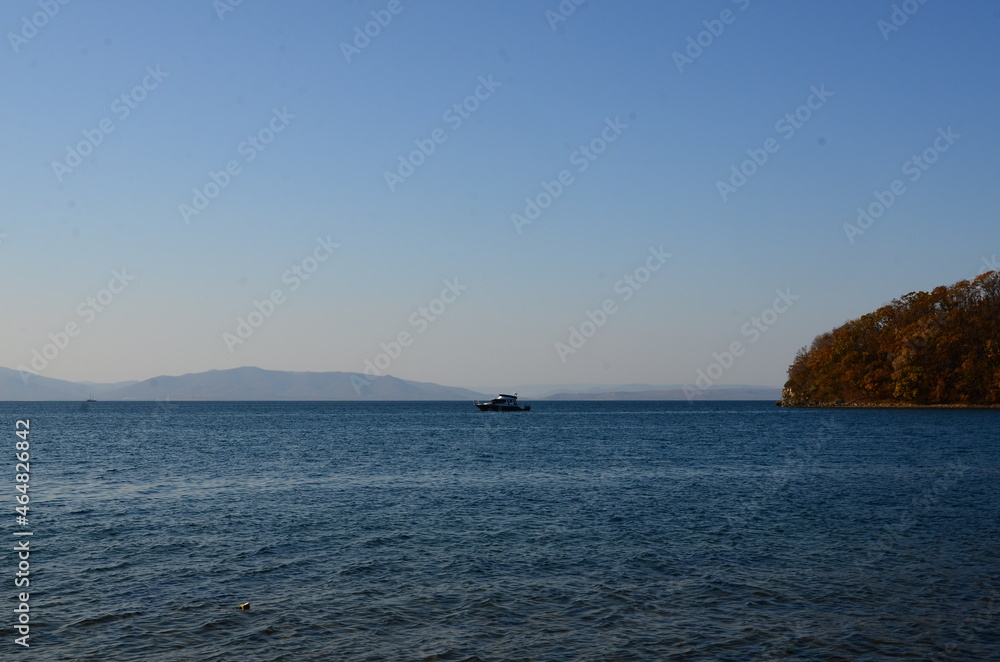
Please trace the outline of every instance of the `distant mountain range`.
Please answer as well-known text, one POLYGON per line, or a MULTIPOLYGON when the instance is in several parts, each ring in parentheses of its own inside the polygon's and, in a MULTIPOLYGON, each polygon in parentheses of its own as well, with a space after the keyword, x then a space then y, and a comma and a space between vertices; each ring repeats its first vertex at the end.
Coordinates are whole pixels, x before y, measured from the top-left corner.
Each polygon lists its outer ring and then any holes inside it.
MULTIPOLYGON (((456 401, 483 399, 497 394, 493 389, 475 390, 401 379, 390 376, 370 377, 364 374, 348 372, 298 372, 266 370, 254 366, 173 376, 160 376, 145 380, 111 383, 72 382, 35 375, 22 376, 18 371, 0 367, 0 401, 67 401, 84 400, 91 396, 102 401, 148 401, 168 399, 172 401, 431 401, 435 400, 456 401)), ((548 400, 685 400, 686 396, 681 386, 657 386, 632 384, 614 387, 589 385, 573 386, 546 385, 526 388, 521 397, 548 400)), ((776 400, 780 395, 779 388, 752 386, 719 386, 704 392, 702 400, 776 400)))
POLYGON ((273 400, 296 401, 335 400, 468 400, 481 398, 485 395, 466 389, 399 379, 391 376, 370 377, 359 373, 337 372, 299 372, 264 370, 253 366, 173 376, 160 376, 142 381, 105 384, 70 382, 31 375, 25 382, 18 371, 0 368, 0 400, 84 400, 91 394, 103 401, 149 401, 167 399, 174 401, 208 400, 219 401, 250 401, 273 400))

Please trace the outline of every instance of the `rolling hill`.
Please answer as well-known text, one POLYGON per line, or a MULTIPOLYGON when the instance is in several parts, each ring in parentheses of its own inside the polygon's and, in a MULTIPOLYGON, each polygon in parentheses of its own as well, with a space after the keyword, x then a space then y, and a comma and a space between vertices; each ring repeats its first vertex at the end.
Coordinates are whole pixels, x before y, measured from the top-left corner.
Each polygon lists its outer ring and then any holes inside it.
POLYGON ((111 384, 78 383, 31 375, 24 380, 18 371, 0 367, 0 401, 84 400, 91 393, 103 401, 142 400, 147 401, 169 399, 175 401, 198 400, 240 401, 245 400, 368 400, 468 400, 481 398, 485 395, 466 389, 400 379, 391 376, 369 377, 360 373, 337 372, 297 372, 266 370, 254 367, 243 367, 227 370, 215 370, 178 376, 160 376, 142 381, 111 384))

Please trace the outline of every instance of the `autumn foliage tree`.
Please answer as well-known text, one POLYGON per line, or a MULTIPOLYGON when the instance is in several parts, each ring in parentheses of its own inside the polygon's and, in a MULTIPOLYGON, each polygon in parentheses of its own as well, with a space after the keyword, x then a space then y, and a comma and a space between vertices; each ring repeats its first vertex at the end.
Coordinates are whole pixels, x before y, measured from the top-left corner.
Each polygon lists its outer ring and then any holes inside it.
POLYGON ((990 271, 972 280, 935 288, 932 292, 912 292, 875 311, 816 337, 811 346, 800 350, 789 368, 783 398, 785 405, 860 404, 1000 404, 1000 271, 990 271))

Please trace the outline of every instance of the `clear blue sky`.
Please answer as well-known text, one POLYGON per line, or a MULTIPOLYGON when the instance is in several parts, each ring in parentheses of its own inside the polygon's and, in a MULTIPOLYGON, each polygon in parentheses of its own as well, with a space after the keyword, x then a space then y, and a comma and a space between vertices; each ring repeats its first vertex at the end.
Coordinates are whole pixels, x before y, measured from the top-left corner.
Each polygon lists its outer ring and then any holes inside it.
POLYGON ((512 385, 532 383, 691 383, 716 360, 713 383, 781 385, 795 352, 818 334, 908 292, 972 277, 998 252, 998 80, 1000 7, 989 1, 907 3, 893 18, 893 2, 682 2, 589 0, 559 21, 559 1, 245 1, 223 13, 224 0, 164 2, 10 0, 2 5, 0 175, 5 195, 0 221, 4 311, 0 364, 15 369, 52 344, 42 375, 71 380, 113 381, 251 365, 274 369, 360 371, 404 332, 409 343, 381 361, 383 374, 453 385, 512 385), (897 180, 902 192, 858 235, 843 229, 897 180), (237 323, 278 288, 281 303, 239 344, 237 323), (543 203, 563 170, 571 179, 531 224, 518 223, 529 198, 543 203), (401 175, 398 162, 419 147, 435 150, 401 175), (339 245, 328 260, 311 262, 320 236, 339 245), (184 214, 181 205, 196 206, 194 188, 216 195, 202 211, 184 214), (235 173, 220 191, 211 182, 232 160, 235 173), (104 294, 102 311, 90 304, 124 267, 125 277, 104 294), (602 326, 583 324, 610 299, 602 326), (306 281, 285 272, 295 266, 317 268, 306 281), (772 309, 778 290, 798 298, 772 309), (731 365, 724 354, 735 341, 742 344, 731 365), (460 287, 438 302, 447 279, 460 287), (638 290, 621 279, 650 277, 638 290), (927 150, 934 163, 907 163, 927 150), (729 180, 741 164, 751 176, 729 180), (578 151, 596 139, 590 159, 578 151))

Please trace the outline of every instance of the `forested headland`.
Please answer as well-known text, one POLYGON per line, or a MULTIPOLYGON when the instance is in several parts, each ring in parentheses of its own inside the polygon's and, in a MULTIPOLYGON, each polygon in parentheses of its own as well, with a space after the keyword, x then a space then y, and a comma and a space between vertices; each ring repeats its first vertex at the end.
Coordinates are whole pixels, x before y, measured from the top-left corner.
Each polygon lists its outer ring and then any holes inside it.
POLYGON ((872 312, 816 337, 810 346, 799 351, 790 367, 780 406, 929 406, 938 405, 977 406, 1000 405, 1000 271, 989 271, 970 281, 964 280, 949 286, 939 286, 931 292, 911 292, 872 312))

